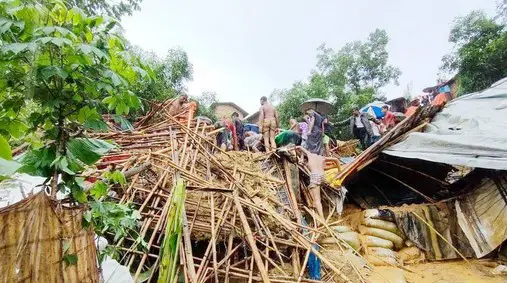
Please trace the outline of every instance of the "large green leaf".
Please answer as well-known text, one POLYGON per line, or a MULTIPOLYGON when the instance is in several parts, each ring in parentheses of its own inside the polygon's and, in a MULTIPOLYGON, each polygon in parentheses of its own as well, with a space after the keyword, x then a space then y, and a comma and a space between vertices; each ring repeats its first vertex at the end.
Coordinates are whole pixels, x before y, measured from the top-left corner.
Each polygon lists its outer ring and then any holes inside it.
POLYGON ((108 55, 101 50, 96 47, 92 45, 86 44, 80 44, 75 48, 80 51, 84 54, 89 55, 89 54, 93 54, 99 58, 102 59, 104 58, 105 59, 109 58, 108 55))
POLYGON ((87 129, 94 130, 92 131, 97 131, 101 132, 109 130, 109 127, 107 123, 105 123, 101 118, 99 119, 89 119, 85 121, 84 127, 87 129))
POLYGON ((8 160, 5 159, 0 157, 0 179, 2 179, 2 177, 8 177, 15 173, 22 165, 16 161, 8 160))
POLYGON ((134 129, 132 125, 129 120, 128 121, 125 117, 118 115, 114 115, 114 121, 120 125, 121 130, 126 130, 133 131, 134 129))
POLYGON ((0 158, 2 158, 6 160, 11 160, 12 158, 12 151, 10 146, 8 142, 4 137, 0 135, 0 158))
POLYGON ((108 153, 108 152, 113 149, 117 147, 105 141, 97 139, 81 138, 71 139, 67 144, 67 151, 71 153, 75 158, 87 165, 91 165, 98 161, 104 154, 108 153))
POLYGON ((12 21, 8 19, 4 18, 0 18, 0 34, 3 34, 8 31, 14 26, 21 30, 24 29, 24 22, 20 21, 12 21))
POLYGON ((124 85, 128 85, 128 83, 122 78, 118 74, 111 70, 107 70, 104 74, 105 77, 110 78, 114 86, 116 87, 123 84, 124 85))
POLYGON ((44 80, 46 80, 51 77, 55 76, 55 75, 63 79, 66 79, 68 76, 68 72, 67 72, 63 69, 57 66, 48 66, 41 69, 40 68, 40 73, 41 73, 44 80))
POLYGON ((160 265, 158 283, 176 283, 178 271, 179 247, 181 239, 182 227, 182 214, 184 211, 185 191, 186 187, 182 180, 178 180, 176 186, 174 187, 170 206, 167 215, 167 222, 164 238, 160 252, 160 265))
POLYGON ((33 52, 36 48, 36 44, 34 43, 28 42, 30 43, 13 43, 4 45, 1 49, 1 51, 5 53, 9 53, 11 52, 15 54, 16 55, 22 52, 28 51, 32 51, 33 52))
POLYGON ((51 43, 59 47, 61 47, 64 45, 72 45, 72 41, 66 38, 50 37, 43 37, 38 39, 35 41, 44 44, 51 43))
POLYGON ((32 175, 46 177, 51 177, 53 170, 51 167, 52 162, 56 159, 56 152, 54 148, 50 147, 44 147, 37 149, 33 149, 23 154, 20 158, 20 162, 24 165, 20 168, 19 172, 26 173, 32 175))
POLYGON ((10 135, 16 138, 20 138, 25 132, 27 129, 27 127, 23 122, 15 120, 12 120, 0 125, 0 129, 4 129, 5 131, 9 132, 10 135))
POLYGON ((77 36, 71 31, 63 27, 55 26, 46 26, 44 27, 39 28, 34 32, 38 33, 39 32, 49 36, 50 35, 55 33, 55 32, 59 33, 63 36, 65 37, 69 37, 71 39, 77 39, 77 36))

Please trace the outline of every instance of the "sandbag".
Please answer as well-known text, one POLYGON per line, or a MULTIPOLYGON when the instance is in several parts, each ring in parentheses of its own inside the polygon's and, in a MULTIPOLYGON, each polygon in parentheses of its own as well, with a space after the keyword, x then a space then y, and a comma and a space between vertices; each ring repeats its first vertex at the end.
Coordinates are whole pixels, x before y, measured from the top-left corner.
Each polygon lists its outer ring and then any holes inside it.
POLYGON ((402 265, 401 261, 397 259, 390 257, 380 257, 372 255, 366 255, 365 258, 369 263, 375 266, 398 266, 402 265))
POLYGON ((372 247, 380 247, 389 249, 393 249, 394 245, 392 241, 373 236, 367 235, 362 235, 360 238, 361 242, 363 246, 372 247))
POLYGON ((420 249, 415 246, 410 246, 412 247, 406 247, 397 252, 399 253, 398 254, 403 261, 403 262, 412 263, 417 263, 424 260, 425 259, 425 255, 420 249))
POLYGON ((337 225, 335 226, 330 226, 330 227, 334 232, 339 233, 351 232, 352 231, 350 227, 345 225, 337 225))
POLYGON ((359 230, 361 234, 366 235, 375 236, 393 242, 394 246, 398 249, 402 247, 404 242, 402 238, 394 233, 386 230, 359 225, 359 230))
POLYGON ((364 212, 364 217, 367 218, 379 219, 392 222, 395 222, 395 220, 393 212, 389 210, 381 209, 382 210, 376 209, 366 209, 364 212))
POLYGON ((389 231, 401 236, 401 233, 396 224, 392 222, 379 219, 367 218, 363 218, 362 223, 366 226, 370 227, 377 228, 389 231))
POLYGON ((394 251, 390 249, 383 248, 377 247, 375 247, 371 248, 370 247, 366 248, 367 255, 374 255, 378 257, 390 257, 395 259, 399 259, 400 258, 398 254, 394 251))
MULTIPOLYGON (((357 251, 359 249, 360 245, 359 234, 356 232, 346 232, 344 233, 337 233, 335 234, 336 238, 343 240, 355 250, 357 251)), ((342 241, 336 239, 332 237, 328 237, 319 241, 320 244, 325 245, 336 245, 337 240, 339 244, 342 241)))

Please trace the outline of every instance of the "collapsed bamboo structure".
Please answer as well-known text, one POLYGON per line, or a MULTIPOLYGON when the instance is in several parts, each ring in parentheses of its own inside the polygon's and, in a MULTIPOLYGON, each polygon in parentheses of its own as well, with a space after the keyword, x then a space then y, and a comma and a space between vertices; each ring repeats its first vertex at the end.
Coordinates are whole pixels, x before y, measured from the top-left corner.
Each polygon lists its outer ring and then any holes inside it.
MULTIPOLYGON (((188 119, 184 122, 168 114, 166 110, 170 103, 163 103, 141 120, 132 132, 95 133, 94 137, 114 141, 120 146, 120 150, 105 156, 98 165, 97 177, 104 171, 114 169, 122 171, 129 180, 125 187, 113 187, 114 197, 119 203, 133 206, 142 214, 138 235, 147 244, 143 245, 134 237, 125 237, 114 243, 122 253, 121 262, 131 270, 135 280, 147 277, 151 280, 156 279, 161 260, 160 253, 173 188, 178 180, 183 179, 187 188, 185 198, 182 225, 183 229, 180 250, 180 272, 185 278, 185 282, 233 282, 237 279, 252 282, 351 282, 350 275, 342 272, 343 264, 339 264, 323 255, 323 249, 316 244, 319 237, 329 232, 317 227, 328 222, 324 219, 320 219, 302 204, 298 193, 299 187, 298 167, 273 153, 223 152, 213 144, 213 127, 197 119, 188 119), (310 252, 322 261, 322 281, 306 279, 305 272, 310 252), (306 224, 302 216, 311 214, 314 223, 306 224)), ((357 278, 363 279, 358 272, 357 278)))

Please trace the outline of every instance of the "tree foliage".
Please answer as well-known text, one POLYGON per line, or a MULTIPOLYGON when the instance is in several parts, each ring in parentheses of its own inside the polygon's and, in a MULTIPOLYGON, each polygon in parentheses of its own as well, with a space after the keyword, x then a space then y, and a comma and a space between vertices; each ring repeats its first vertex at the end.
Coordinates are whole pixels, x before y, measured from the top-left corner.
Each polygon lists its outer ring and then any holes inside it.
POLYGON ((145 102, 145 111, 149 110, 149 101, 161 101, 174 97, 187 91, 186 83, 192 80, 193 70, 193 66, 189 61, 187 53, 180 48, 170 49, 162 59, 153 52, 147 52, 138 47, 129 48, 139 57, 141 61, 150 66, 153 72, 153 80, 139 84, 135 91, 140 98, 145 102))
POLYGON ((454 44, 454 51, 443 58, 443 63, 442 70, 448 72, 459 74, 461 81, 461 86, 464 93, 468 93, 481 90, 488 87, 493 83, 506 76, 507 76, 507 32, 504 25, 497 23, 494 19, 490 18, 482 11, 473 11, 467 15, 456 19, 453 27, 450 32, 449 41, 454 44))
POLYGON ((386 99, 381 92, 381 88, 391 83, 396 83, 402 71, 388 63, 387 44, 389 40, 387 34, 384 30, 377 29, 369 35, 366 41, 358 41, 347 43, 337 51, 323 45, 318 47, 316 70, 312 71, 307 81, 296 82, 290 89, 275 90, 271 96, 272 100, 278 104, 277 108, 283 125, 287 127, 289 118, 299 118, 303 115, 299 109, 300 104, 310 98, 321 98, 330 100, 335 104, 335 110, 333 120, 337 121, 348 117, 353 106, 361 106, 378 99, 386 99))
MULTIPOLYGON (((76 202, 90 204, 91 211, 86 213, 84 222, 92 223, 105 230, 95 230, 100 233, 107 229, 121 236, 134 227, 136 217, 131 209, 103 201, 107 194, 108 183, 124 184, 125 180, 121 172, 106 172, 101 181, 97 181, 89 191, 85 191, 85 179, 79 175, 115 146, 105 141, 87 138, 86 131, 93 129, 101 129, 103 125, 101 110, 110 111, 123 116, 142 105, 132 89, 140 83, 151 80, 151 69, 125 49, 125 41, 111 31, 118 22, 109 17, 89 16, 77 7, 67 8, 63 1, 55 0, 46 2, 10 0, 0 2, 0 146, 4 152, 5 141, 21 140, 30 143, 30 148, 21 159, 22 166, 19 171, 47 178, 44 187, 50 183, 53 196, 59 191, 66 193, 76 202), (102 221, 104 217, 109 217, 107 222, 102 221)), ((3 171, 4 161, 11 162, 11 156, 1 156, 0 161, 0 174, 4 176, 3 171)))
POLYGON ((104 14, 118 18, 120 18, 124 15, 132 15, 133 11, 140 10, 140 5, 143 0, 117 0, 113 1, 109 0, 66 0, 67 4, 71 7, 80 7, 85 13, 90 14, 104 14))
POLYGON ((502 23, 507 23, 507 0, 499 0, 497 6, 497 10, 498 12, 497 17, 501 19, 504 22, 502 23))
POLYGON ((193 97, 193 98, 198 104, 197 115, 202 116, 208 117, 209 118, 213 121, 215 121, 219 118, 215 116, 215 104, 218 103, 218 96, 216 92, 215 91, 211 91, 207 90, 209 91, 203 91, 201 95, 199 96, 193 97))

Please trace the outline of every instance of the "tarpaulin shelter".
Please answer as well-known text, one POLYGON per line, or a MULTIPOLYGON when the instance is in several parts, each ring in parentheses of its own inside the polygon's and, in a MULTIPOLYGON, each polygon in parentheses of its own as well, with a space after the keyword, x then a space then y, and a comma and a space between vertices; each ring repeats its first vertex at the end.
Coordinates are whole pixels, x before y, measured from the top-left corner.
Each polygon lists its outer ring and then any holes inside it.
POLYGON ((378 119, 383 117, 384 115, 382 112, 382 108, 384 105, 388 105, 383 102, 379 101, 375 101, 375 102, 370 103, 360 109, 361 112, 367 113, 374 117, 378 119))
MULTIPOLYGON (((507 159, 507 135, 504 130, 507 123, 504 119, 507 115, 507 78, 494 84, 486 90, 456 98, 435 114, 436 106, 418 108, 414 114, 400 123, 376 144, 364 152, 340 174, 345 186, 349 189, 350 197, 364 208, 380 207, 385 205, 396 207, 407 204, 420 204, 420 207, 403 207, 397 214, 398 225, 402 230, 415 231, 412 224, 420 227, 431 226, 447 239, 461 256, 469 256, 474 255, 479 258, 489 255, 506 240, 507 199, 505 198, 507 159), (471 173, 461 175, 459 180, 455 182, 450 177, 458 167, 470 168, 471 173), (425 212, 435 208, 445 214, 444 218, 433 217, 431 213, 425 212), (461 237, 454 237, 459 234, 465 235, 461 237)), ((420 230, 409 237, 420 248, 427 251, 428 258, 457 258, 448 243, 428 244, 436 236, 420 230)))
POLYGON ((426 126, 424 132, 411 132, 404 141, 395 144, 383 151, 383 153, 404 158, 414 158, 456 165, 502 170, 507 170, 507 133, 504 129, 507 125, 507 77, 483 91, 462 96, 448 103, 444 109, 434 117, 432 121, 426 126))

